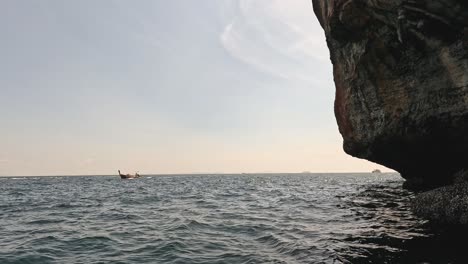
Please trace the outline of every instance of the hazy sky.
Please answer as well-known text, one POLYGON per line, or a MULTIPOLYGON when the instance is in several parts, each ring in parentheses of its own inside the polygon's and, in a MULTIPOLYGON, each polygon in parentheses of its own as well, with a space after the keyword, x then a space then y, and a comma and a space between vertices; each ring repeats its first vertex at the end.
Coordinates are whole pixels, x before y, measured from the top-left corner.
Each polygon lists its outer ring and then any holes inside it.
POLYGON ((0 4, 0 124, 0 175, 113 174, 118 169, 146 173, 248 172, 323 172, 368 171, 381 166, 347 156, 342 150, 342 143, 333 114, 334 87, 328 52, 322 31, 314 16, 310 0, 138 0, 86 0, 74 1, 52 0, 2 0, 0 4))

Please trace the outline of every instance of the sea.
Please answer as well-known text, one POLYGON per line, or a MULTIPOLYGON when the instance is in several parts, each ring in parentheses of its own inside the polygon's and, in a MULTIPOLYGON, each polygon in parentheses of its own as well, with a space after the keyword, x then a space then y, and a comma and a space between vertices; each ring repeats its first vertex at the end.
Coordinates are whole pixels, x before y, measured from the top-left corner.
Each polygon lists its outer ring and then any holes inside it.
POLYGON ((198 264, 278 263, 467 263, 468 257, 465 243, 459 243, 456 239, 467 239, 466 235, 437 228, 412 214, 409 203, 415 194, 402 188, 403 181, 397 173, 361 173, 323 174, 303 173, 297 174, 182 175, 146 175, 139 179, 121 180, 118 176, 0 177, 0 263, 194 263, 198 264))

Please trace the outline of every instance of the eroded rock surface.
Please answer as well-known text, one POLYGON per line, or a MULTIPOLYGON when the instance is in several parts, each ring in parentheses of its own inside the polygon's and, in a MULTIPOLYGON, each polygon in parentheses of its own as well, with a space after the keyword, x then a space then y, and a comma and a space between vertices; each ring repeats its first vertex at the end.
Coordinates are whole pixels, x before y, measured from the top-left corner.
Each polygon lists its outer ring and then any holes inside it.
POLYGON ((335 112, 340 132, 344 139, 344 150, 351 155, 385 165, 396 170, 412 184, 434 187, 451 183, 456 172, 468 168, 468 0, 425 0, 413 1, 391 0, 312 0, 315 12, 325 31, 333 65, 336 88, 335 112))
POLYGON ((458 183, 453 185, 441 187, 418 195, 413 202, 412 205, 414 213, 419 216, 430 220, 434 223, 444 225, 459 225, 468 226, 468 182, 463 183, 458 183))

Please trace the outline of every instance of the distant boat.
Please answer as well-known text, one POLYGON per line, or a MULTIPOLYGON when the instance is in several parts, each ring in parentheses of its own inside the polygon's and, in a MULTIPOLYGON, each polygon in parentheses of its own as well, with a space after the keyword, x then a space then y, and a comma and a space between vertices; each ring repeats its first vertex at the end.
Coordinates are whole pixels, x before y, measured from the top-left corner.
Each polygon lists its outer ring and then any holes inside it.
POLYGON ((377 173, 375 174, 382 173, 381 170, 377 169, 376 169, 371 172, 373 173, 377 173))
POLYGON ((118 170, 119 175, 121 178, 122 179, 132 179, 141 177, 138 173, 132 174, 123 174, 119 171, 121 170, 118 170))

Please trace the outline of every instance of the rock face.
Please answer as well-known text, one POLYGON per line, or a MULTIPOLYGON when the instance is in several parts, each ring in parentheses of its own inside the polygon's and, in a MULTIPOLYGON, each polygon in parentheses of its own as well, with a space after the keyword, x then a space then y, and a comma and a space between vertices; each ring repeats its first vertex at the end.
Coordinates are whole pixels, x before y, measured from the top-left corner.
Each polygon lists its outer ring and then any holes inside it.
POLYGON ((461 171, 455 175, 454 184, 442 187, 419 194, 414 200, 412 206, 413 212, 422 217, 431 220, 432 223, 442 225, 447 225, 468 226, 468 171, 461 171))
POLYGON ((325 31, 333 65, 336 88, 335 112, 340 132, 344 139, 344 149, 348 154, 375 162, 396 170, 411 183, 433 187, 452 183, 454 173, 468 168, 468 0, 423 0, 413 1, 391 0, 312 0, 315 12, 325 31))

